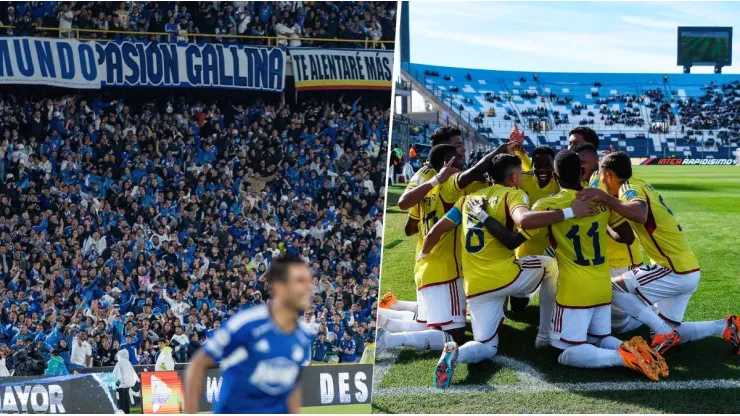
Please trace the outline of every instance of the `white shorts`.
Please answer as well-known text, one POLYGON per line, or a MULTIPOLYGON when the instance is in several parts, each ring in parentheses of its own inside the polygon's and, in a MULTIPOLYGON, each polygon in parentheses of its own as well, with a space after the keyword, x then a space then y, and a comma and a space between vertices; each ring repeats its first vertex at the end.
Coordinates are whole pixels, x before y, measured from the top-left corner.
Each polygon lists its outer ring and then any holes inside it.
POLYGON ((556 304, 551 329, 551 344, 557 348, 564 349, 576 345, 584 344, 589 342, 593 343, 604 337, 611 335, 611 305, 603 305, 590 308, 570 308, 561 306, 556 304))
POLYGON ((543 256, 528 256, 521 259, 522 263, 522 269, 517 279, 508 286, 495 291, 472 296, 467 299, 470 310, 473 335, 474 340, 482 343, 493 342, 497 345, 498 341, 497 335, 500 327, 504 320, 504 304, 508 296, 525 297, 537 290, 544 277, 546 267, 557 267, 556 259, 543 256), (524 265, 524 259, 528 260, 528 265, 524 265))
POLYGON ((462 277, 452 281, 435 285, 427 286, 417 291, 417 322, 425 324, 429 327, 439 327, 445 330, 464 327, 466 324, 466 304, 462 277))
MULTIPOLYGON (((623 274, 622 277, 630 293, 636 293, 647 305, 656 305, 660 317, 668 323, 674 325, 681 325, 686 308, 693 293, 697 290, 700 279, 700 270, 684 274, 675 273, 670 269, 657 265, 645 265, 623 274)), ((616 286, 614 290, 619 290, 616 286)))
POLYGON ((613 277, 621 276, 623 274, 632 271, 633 268, 628 266, 622 267, 614 267, 610 266, 610 276, 613 277))

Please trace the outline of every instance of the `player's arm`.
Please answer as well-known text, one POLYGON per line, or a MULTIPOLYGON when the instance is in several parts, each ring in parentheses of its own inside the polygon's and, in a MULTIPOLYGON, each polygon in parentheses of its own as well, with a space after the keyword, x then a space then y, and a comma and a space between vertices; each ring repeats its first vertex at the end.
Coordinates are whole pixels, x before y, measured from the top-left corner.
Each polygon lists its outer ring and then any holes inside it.
POLYGON ((414 235, 419 232, 418 224, 421 218, 421 214, 419 211, 419 204, 412 206, 408 211, 407 221, 404 230, 406 235, 410 236, 414 235))
POLYGON ((399 199, 398 203, 398 207, 403 210, 407 210, 419 203, 424 197, 430 191, 439 183, 444 183, 453 174, 459 172, 459 170, 453 166, 455 159, 454 157, 449 161, 448 161, 440 171, 435 176, 418 186, 411 187, 412 184, 409 185, 399 199))
POLYGON ((486 201, 478 198, 471 198, 468 203, 468 207, 472 215, 476 217, 496 239, 509 249, 514 250, 527 240, 526 236, 522 235, 517 231, 510 231, 495 219, 489 216, 486 210, 486 201))
POLYGON ((625 221, 620 224, 614 227, 607 227, 607 231, 610 237, 616 241, 616 242, 629 245, 633 243, 635 239, 634 234, 631 227, 627 221, 625 221))
POLYGON ((405 225, 404 231, 406 235, 407 236, 411 236, 417 234, 419 230, 418 229, 418 225, 419 221, 418 219, 414 219, 409 216, 405 225))
POLYGON ((578 192, 579 199, 603 203, 611 210, 617 213, 626 219, 638 223, 643 224, 647 223, 648 209, 646 201, 633 189, 629 189, 624 193, 625 201, 608 194, 602 190, 597 188, 588 188, 578 192))
POLYGON ((525 171, 530 171, 533 169, 532 162, 530 158, 524 149, 520 146, 513 152, 522 162, 522 170, 525 171))
POLYGON ((585 201, 576 199, 570 208, 544 211, 531 211, 526 206, 521 206, 514 209, 511 215, 516 225, 525 230, 543 228, 566 220, 572 218, 581 218, 595 215, 597 212, 595 205, 585 201))
POLYGON ((513 148, 514 144, 513 142, 509 142, 501 145, 493 151, 486 155, 471 168, 461 173, 457 178, 457 185, 460 189, 464 189, 474 182, 485 182, 486 180, 485 173, 489 171, 491 162, 495 156, 499 154, 508 153, 513 148))
POLYGON ((300 413, 301 406, 302 400, 302 391, 299 385, 294 390, 290 395, 287 402, 288 411, 292 414, 296 414, 300 413))
POLYGON ((424 239, 421 252, 420 252, 416 262, 420 261, 427 256, 440 240, 444 234, 453 230, 462 222, 462 204, 465 198, 461 198, 445 215, 445 216, 436 223, 427 234, 424 239))
POLYGON ((446 215, 433 226, 424 239, 422 249, 416 261, 420 261, 427 256, 441 239, 444 234, 456 228, 456 224, 451 220, 446 215))
POLYGON ((192 414, 198 414, 200 405, 200 398, 203 393, 203 385, 207 369, 211 368, 215 366, 215 362, 203 349, 199 349, 195 354, 191 360, 186 371, 184 387, 185 391, 185 413, 192 414))
POLYGON ((216 363, 227 357, 237 349, 240 345, 248 345, 251 340, 247 339, 241 339, 240 334, 231 329, 228 323, 223 327, 219 328, 214 334, 194 355, 186 371, 185 380, 185 412, 189 414, 197 413, 200 405, 200 397, 203 393, 203 387, 206 371, 210 368, 215 367, 216 363))

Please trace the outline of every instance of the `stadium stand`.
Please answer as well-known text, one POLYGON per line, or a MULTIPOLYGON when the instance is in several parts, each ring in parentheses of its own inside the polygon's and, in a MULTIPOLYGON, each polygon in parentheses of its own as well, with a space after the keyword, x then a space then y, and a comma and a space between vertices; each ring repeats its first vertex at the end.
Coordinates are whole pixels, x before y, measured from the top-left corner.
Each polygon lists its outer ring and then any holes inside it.
POLYGON ((650 74, 541 73, 468 69, 412 64, 403 64, 404 70, 475 128, 491 145, 497 145, 507 138, 515 121, 526 130, 525 145, 530 152, 537 145, 548 145, 557 150, 566 146, 568 131, 577 126, 588 126, 596 130, 602 138, 600 150, 618 149, 626 151, 635 157, 686 156, 709 158, 733 157, 740 135, 740 75, 673 74, 669 76, 650 74))
MULTIPOLYGON (((223 320, 243 308, 262 303, 268 298, 262 277, 272 257, 284 253, 303 257, 315 271, 315 305, 304 317, 314 333, 326 333, 331 357, 345 333, 352 334, 357 345, 356 357, 361 356, 364 342, 374 335, 385 169, 387 109, 315 98, 291 106, 278 102, 219 105, 215 102, 178 96, 167 101, 143 100, 130 91, 120 93, 117 100, 103 99, 98 92, 73 96, 36 90, 43 98, 20 98, 5 90, 0 97, 0 297, 2 304, 0 343, 7 368, 19 375, 40 374, 51 350, 58 352, 69 368, 76 368, 77 340, 87 338, 95 366, 112 365, 117 350, 127 349, 134 364, 154 363, 159 339, 171 342, 176 362, 185 362, 223 320)), ((338 361, 353 361, 355 357, 339 354, 338 361)))
MULTIPOLYGON (((226 319, 239 310, 270 301, 263 277, 273 257, 285 254, 302 257, 315 273, 314 305, 301 319, 313 334, 325 334, 314 343, 313 362, 357 362, 375 332, 389 119, 389 91, 346 92, 301 90, 292 80, 281 94, 221 88, 129 88, 114 86, 85 90, 25 85, 0 85, 0 371, 0 376, 41 375, 50 361, 71 371, 88 366, 83 358, 89 351, 94 367, 114 365, 118 350, 127 350, 133 365, 153 364, 166 340, 176 363, 184 363, 226 319)), ((68 36, 80 39, 140 40, 266 44, 289 47, 393 47, 373 41, 394 38, 395 2, 201 2, 197 3, 11 2, 0 14, 0 36, 68 36), (281 22, 299 25, 301 39, 282 33, 276 28, 281 22), (261 39, 237 37, 255 30, 271 37, 261 39), (172 32, 162 18, 179 22, 172 32)))
POLYGON ((23 36, 38 36, 86 39, 173 41, 180 42, 246 44, 260 45, 269 43, 294 47, 302 46, 336 48, 392 48, 395 32, 395 2, 304 2, 300 1, 244 2, 113 2, 93 1, 63 2, 34 2, 12 1, 0 8, 0 35, 23 36))

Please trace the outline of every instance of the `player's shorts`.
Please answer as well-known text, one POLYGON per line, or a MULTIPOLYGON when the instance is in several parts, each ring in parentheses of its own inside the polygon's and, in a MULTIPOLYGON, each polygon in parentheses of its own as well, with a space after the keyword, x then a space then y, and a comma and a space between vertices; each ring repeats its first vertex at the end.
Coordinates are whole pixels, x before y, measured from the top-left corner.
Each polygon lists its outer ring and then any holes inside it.
POLYGON ((463 286, 463 279, 459 278, 452 281, 435 285, 427 286, 417 291, 417 322, 425 324, 429 327, 439 328, 446 330, 464 327, 466 324, 466 299, 463 286))
POLYGON ((589 342, 593 343, 604 337, 611 335, 611 305, 604 305, 588 308, 572 308, 566 307, 556 304, 552 322, 551 333, 551 344, 557 348, 564 349, 576 345, 584 344, 589 342))
POLYGON ((550 246, 544 251, 543 255, 546 256, 554 258, 556 258, 556 253, 554 249, 550 246))
POLYGON ((614 267, 610 266, 610 276, 613 277, 621 276, 623 274, 632 271, 633 268, 628 266, 622 267, 614 267))
POLYGON ((555 259, 544 256, 528 256, 521 259, 536 260, 540 261, 528 261, 528 265, 522 265, 521 273, 513 283, 499 290, 469 297, 468 304, 470 310, 473 335, 474 340, 482 343, 493 342, 498 346, 498 332, 504 320, 504 304, 508 296, 521 297, 526 297, 538 289, 544 277, 545 268, 557 270, 557 263, 555 259))
POLYGON ((675 273, 670 269, 657 265, 645 265, 623 274, 622 277, 629 292, 637 294, 647 305, 656 305, 660 317, 670 324, 679 325, 682 321, 686 308, 693 293, 697 290, 700 279, 700 270, 684 274, 675 273))

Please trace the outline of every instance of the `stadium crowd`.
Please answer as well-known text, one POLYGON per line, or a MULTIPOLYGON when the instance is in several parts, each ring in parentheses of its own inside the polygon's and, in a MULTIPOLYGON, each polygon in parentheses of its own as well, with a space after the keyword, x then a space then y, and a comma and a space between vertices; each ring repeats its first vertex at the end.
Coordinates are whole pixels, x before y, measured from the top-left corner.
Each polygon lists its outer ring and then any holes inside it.
POLYGON ((704 88, 704 95, 699 97, 692 97, 687 100, 678 100, 679 110, 679 116, 682 124, 692 129, 701 130, 711 130, 724 129, 731 130, 736 136, 740 128, 740 81, 734 81, 721 86, 713 82, 704 88))
POLYGON ((31 36, 75 37, 75 29, 94 30, 81 32, 80 37, 88 39, 139 40, 193 42, 210 42, 266 44, 266 39, 229 37, 227 36, 279 37, 279 45, 323 47, 362 48, 392 48, 392 43, 382 44, 376 41, 390 41, 394 40, 396 2, 305 2, 301 1, 229 2, 114 2, 92 1, 63 2, 49 1, 41 2, 9 1, 0 10, 0 35, 31 36), (352 42, 314 41, 309 38, 356 40, 352 42), (145 32, 160 32, 168 35, 135 34, 145 32), (106 33, 103 31, 128 32, 132 34, 106 33), (214 36, 207 37, 202 35, 220 35, 228 37, 214 36))
POLYGON ((34 95, 14 96, 11 89, 0 91, 0 369, 0 375, 41 375, 48 360, 72 370, 82 367, 114 365, 117 351, 126 349, 133 364, 154 364, 160 351, 171 351, 175 362, 185 362, 224 321, 238 310, 270 301, 263 277, 273 257, 285 254, 303 257, 314 273, 314 306, 300 319, 318 336, 313 349, 314 362, 355 362, 374 335, 382 224, 388 111, 385 104, 364 103, 361 97, 351 103, 342 99, 304 98, 296 104, 258 99, 248 103, 225 103, 175 96, 159 100, 119 90, 71 95, 44 87, 34 95))

